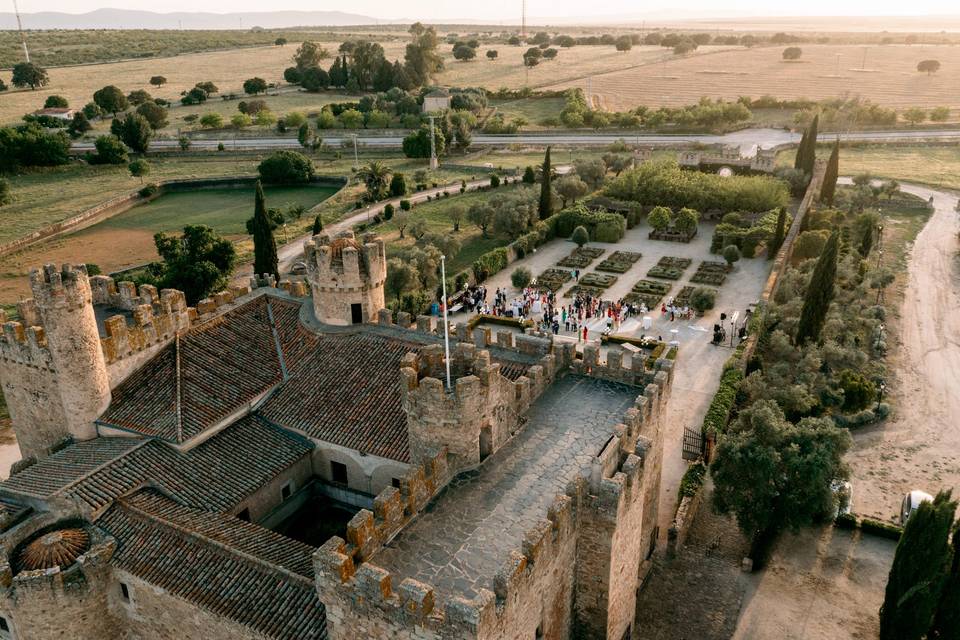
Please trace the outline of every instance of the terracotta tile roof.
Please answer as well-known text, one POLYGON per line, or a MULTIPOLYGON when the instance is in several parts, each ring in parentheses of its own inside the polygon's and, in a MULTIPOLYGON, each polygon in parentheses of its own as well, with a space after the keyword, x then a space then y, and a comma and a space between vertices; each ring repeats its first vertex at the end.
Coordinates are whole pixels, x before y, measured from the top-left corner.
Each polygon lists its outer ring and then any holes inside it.
POLYGON ((266 637, 281 640, 327 639, 325 608, 316 595, 309 563, 311 548, 230 516, 205 513, 184 507, 154 492, 140 492, 117 501, 96 524, 116 538, 118 545, 112 561, 115 566, 219 616, 230 619, 266 637))
POLYGON ((238 308, 192 329, 167 346, 114 390, 111 404, 98 422, 178 443, 185 442, 221 421, 282 381, 287 348, 295 361, 301 359, 304 351, 310 349, 310 341, 295 328, 299 304, 264 296, 260 296, 238 308), (280 333, 280 325, 284 334, 275 338, 274 329, 280 333))
POLYGON ((254 416, 247 416, 185 453, 157 439, 99 438, 73 445, 39 462, 0 484, 0 491, 42 498, 64 495, 87 505, 95 512, 109 505, 112 501, 138 487, 150 484, 160 487, 189 505, 210 510, 228 511, 286 469, 309 454, 313 446, 307 439, 285 430, 277 428, 254 416), (75 453, 79 447, 88 457, 105 462, 69 472, 69 461, 81 457, 75 453))
POLYGON ((399 362, 405 354, 417 349, 420 345, 363 333, 348 335, 333 335, 322 338, 313 351, 299 366, 295 374, 272 395, 258 412, 266 419, 281 426, 298 430, 316 439, 351 448, 361 452, 409 463, 409 448, 406 429, 406 418, 402 409, 399 387, 399 362))

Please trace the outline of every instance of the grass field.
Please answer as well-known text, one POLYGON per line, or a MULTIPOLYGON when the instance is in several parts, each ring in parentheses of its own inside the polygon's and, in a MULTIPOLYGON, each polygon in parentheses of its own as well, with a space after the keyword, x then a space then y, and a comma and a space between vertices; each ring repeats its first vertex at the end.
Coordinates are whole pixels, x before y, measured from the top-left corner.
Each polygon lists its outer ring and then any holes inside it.
MULTIPOLYGON (((24 114, 40 108, 48 95, 61 94, 76 108, 91 100, 93 92, 108 84, 119 86, 125 93, 138 89, 146 90, 156 97, 178 100, 181 91, 191 88, 199 81, 212 81, 225 93, 242 93, 242 83, 247 78, 258 76, 270 82, 282 83, 282 75, 299 43, 293 42, 284 47, 267 46, 120 62, 49 69, 50 84, 36 91, 19 91, 0 93, 0 122, 15 122, 24 114), (148 85, 151 75, 164 75, 169 83, 160 89, 148 85)), ((611 46, 580 46, 561 50, 558 58, 529 70, 523 65, 522 57, 527 47, 503 45, 482 46, 479 59, 471 62, 459 62, 453 58, 450 45, 444 44, 439 47, 446 67, 435 79, 436 84, 450 86, 500 88, 542 87, 560 82, 584 83, 586 77, 626 69, 671 57, 671 50, 650 46, 635 47, 630 52, 620 53, 611 46), (485 50, 496 47, 500 57, 495 63, 485 59, 485 50)), ((390 40, 381 43, 389 60, 403 59, 405 40, 390 40)), ((223 100, 216 96, 205 107, 182 113, 204 112, 225 107, 231 113, 236 112, 236 101, 214 106, 223 100)), ((324 94, 300 99, 317 106, 324 104, 324 94)), ((277 105, 276 112, 281 115, 285 110, 308 108, 308 105, 277 105)), ((726 48, 703 46, 693 57, 726 48)))
MULTIPOLYGON (((186 192, 169 193, 148 204, 141 205, 98 224, 70 235, 38 245, 24 253, 0 259, 0 299, 10 301, 28 293, 27 275, 30 269, 40 264, 84 261, 96 264, 107 273, 142 264, 157 259, 153 238, 155 232, 176 232, 188 224, 206 224, 233 241, 245 238, 245 221, 253 214, 253 188, 208 189, 186 192)), ((332 195, 336 190, 328 187, 268 187, 265 191, 268 207, 278 207, 285 211, 290 204, 301 204, 309 209, 332 195)), ((305 216, 302 224, 307 225, 309 216, 305 216)))
MULTIPOLYGON (((603 97, 605 106, 611 110, 623 110, 641 105, 656 106, 663 105, 676 106, 690 104, 702 97, 733 99, 743 95, 757 97, 767 94, 783 99, 809 98, 820 99, 846 95, 859 95, 886 106, 901 108, 915 105, 927 107, 943 106, 960 107, 960 47, 928 45, 898 45, 874 46, 866 48, 866 65, 863 71, 864 47, 847 45, 804 45, 801 63, 784 63, 781 58, 783 47, 763 47, 725 51, 706 57, 701 56, 672 58, 661 64, 654 64, 595 76, 592 81, 593 92, 603 97), (926 59, 938 59, 942 64, 941 72, 930 76, 916 71, 917 62, 926 59)), ((583 81, 560 81, 545 87, 555 89, 585 86, 583 81)))
MULTIPOLYGON (((960 190, 960 146, 898 146, 872 145, 857 147, 841 147, 840 158, 840 174, 847 176, 868 172, 879 178, 894 179, 960 190)), ((795 151, 785 151, 778 156, 777 163, 783 165, 793 165, 795 151)), ((829 157, 830 149, 829 145, 819 145, 817 151, 818 157, 829 157)))
POLYGON ((503 116, 509 121, 522 116, 529 124, 523 130, 538 129, 543 120, 549 118, 558 118, 565 105, 565 100, 561 98, 540 98, 538 99, 501 100, 490 100, 490 106, 496 108, 496 113, 503 116))

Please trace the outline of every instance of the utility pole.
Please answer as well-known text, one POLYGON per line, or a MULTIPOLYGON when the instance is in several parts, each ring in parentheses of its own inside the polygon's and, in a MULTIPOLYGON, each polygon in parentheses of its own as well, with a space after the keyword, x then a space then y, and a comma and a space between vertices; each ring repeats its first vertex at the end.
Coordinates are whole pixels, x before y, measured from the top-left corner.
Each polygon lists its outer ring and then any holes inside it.
POLYGON ((17 1, 13 0, 13 4, 15 12, 21 42, 25 57, 25 62, 30 63, 30 56, 22 26, 21 16, 18 8, 17 1))
POLYGON ((436 170, 439 166, 439 164, 436 152, 436 147, 434 127, 434 116, 429 116, 430 122, 430 139, 431 145, 430 168, 432 170, 436 170))
POLYGON ((359 168, 357 142, 357 134, 351 134, 353 139, 354 147, 354 171, 357 171, 359 168))

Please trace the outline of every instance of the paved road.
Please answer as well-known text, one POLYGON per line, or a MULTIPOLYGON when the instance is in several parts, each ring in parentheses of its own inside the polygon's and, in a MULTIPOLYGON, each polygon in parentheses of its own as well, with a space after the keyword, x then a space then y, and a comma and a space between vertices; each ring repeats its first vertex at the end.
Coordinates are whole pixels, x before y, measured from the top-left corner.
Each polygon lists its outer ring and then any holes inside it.
MULTIPOLYGON (((718 143, 739 145, 744 155, 752 155, 758 146, 766 148, 799 141, 801 135, 780 129, 759 128, 743 130, 723 135, 699 134, 666 135, 660 134, 596 133, 576 133, 496 135, 475 135, 472 144, 479 147, 518 145, 603 146, 621 140, 637 144, 718 143)), ((227 150, 265 150, 301 147, 295 137, 234 138, 228 134, 221 138, 193 139, 191 148, 197 150, 215 150, 222 141, 227 150)), ((856 132, 839 134, 843 141, 888 142, 922 140, 960 140, 960 130, 901 130, 889 131, 856 132)), ((403 135, 358 135, 359 144, 368 148, 399 148, 402 143, 403 135)), ((179 150, 178 140, 165 139, 152 141, 151 149, 155 151, 179 150)), ((326 145, 335 146, 352 142, 352 136, 337 135, 323 138, 326 145)), ((93 151, 93 143, 82 142, 73 144, 73 149, 80 151, 93 151)), ((822 134, 825 140, 835 134, 822 134)))

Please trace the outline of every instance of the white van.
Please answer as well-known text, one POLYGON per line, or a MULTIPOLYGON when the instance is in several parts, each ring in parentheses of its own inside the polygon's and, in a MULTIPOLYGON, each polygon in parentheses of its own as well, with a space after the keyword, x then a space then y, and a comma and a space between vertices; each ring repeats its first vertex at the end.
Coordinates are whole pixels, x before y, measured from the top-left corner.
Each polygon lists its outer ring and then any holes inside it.
POLYGON ((933 502, 933 496, 919 490, 914 490, 909 492, 904 496, 901 507, 900 521, 901 525, 906 525, 909 518, 917 509, 922 502, 933 502))

